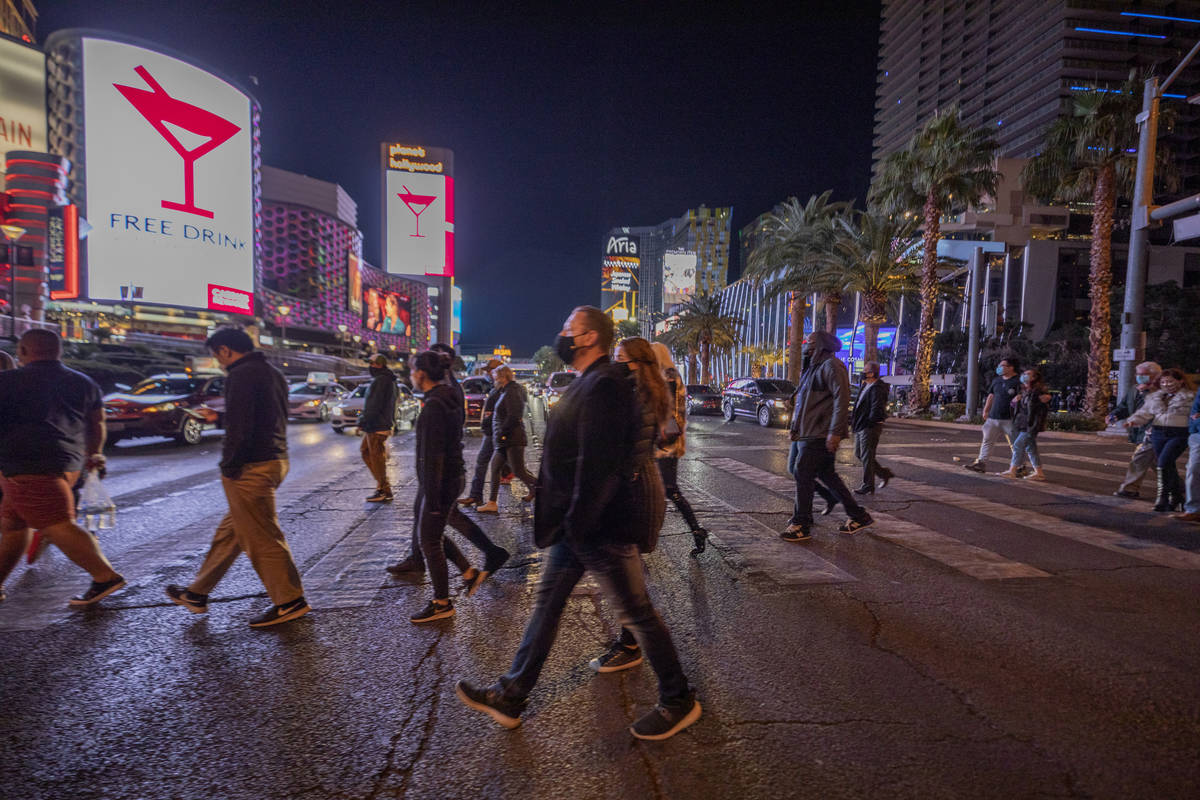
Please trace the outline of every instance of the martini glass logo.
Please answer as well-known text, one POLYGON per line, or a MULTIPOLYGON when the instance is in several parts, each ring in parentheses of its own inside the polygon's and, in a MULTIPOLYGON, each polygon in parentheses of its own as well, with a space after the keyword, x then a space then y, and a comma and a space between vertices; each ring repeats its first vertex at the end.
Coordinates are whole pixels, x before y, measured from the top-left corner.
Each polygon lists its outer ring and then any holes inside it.
POLYGON ((396 194, 405 204, 414 215, 415 219, 416 231, 414 234, 409 234, 410 237, 417 238, 425 238, 419 231, 419 216, 423 212, 437 199, 437 195, 421 195, 413 194, 406 185, 401 185, 405 192, 396 194))
POLYGON ((116 88, 146 120, 175 150, 184 161, 184 199, 182 203, 166 200, 160 201, 163 208, 185 212, 210 219, 214 218, 214 212, 196 206, 194 194, 194 167, 197 160, 226 142, 240 130, 239 126, 211 112, 171 96, 166 91, 142 65, 134 69, 151 89, 114 84, 116 88), (183 131, 195 138, 207 140, 189 148, 185 146, 176 134, 176 130, 183 131))

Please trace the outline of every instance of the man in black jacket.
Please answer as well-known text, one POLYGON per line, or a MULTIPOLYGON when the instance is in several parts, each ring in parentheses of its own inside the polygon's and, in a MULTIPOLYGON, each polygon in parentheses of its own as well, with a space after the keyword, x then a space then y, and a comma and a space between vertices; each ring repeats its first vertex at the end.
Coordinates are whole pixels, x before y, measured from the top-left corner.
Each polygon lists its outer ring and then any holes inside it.
POLYGON ((853 491, 857 494, 874 494, 876 473, 882 478, 881 488, 885 486, 894 473, 879 464, 876 458, 876 451, 887 414, 888 385, 880 380, 878 362, 865 362, 859 394, 852 413, 851 428, 855 435, 855 455, 863 466, 863 476, 861 485, 853 491))
POLYGON ((393 493, 387 477, 387 465, 386 442, 394 427, 398 388, 395 375, 387 366, 387 357, 381 353, 372 358, 369 369, 373 378, 367 390, 358 426, 363 435, 361 450, 362 457, 377 484, 376 492, 367 498, 367 502, 392 502, 393 493))
POLYGON ((490 465, 491 481, 489 503, 477 507, 480 513, 498 513, 498 497, 502 470, 505 465, 527 486, 529 493, 521 499, 526 502, 532 501, 536 480, 525 467, 524 452, 528 442, 524 422, 526 402, 525 391, 515 379, 512 369, 505 364, 494 368, 492 375, 500 394, 495 404, 490 429, 494 450, 490 465))
POLYGON ((277 517, 274 494, 288 472, 287 444, 288 388, 284 376, 268 362, 244 331, 227 328, 216 331, 205 344, 228 374, 225 384, 225 433, 220 469, 229 510, 218 526, 205 561, 189 587, 168 585, 165 592, 172 601, 195 613, 207 612, 208 595, 244 550, 263 583, 274 606, 249 622, 252 627, 265 627, 293 620, 311 611, 303 595, 301 579, 277 517))
POLYGON ((534 535, 538 547, 550 547, 538 586, 535 607, 509 672, 488 688, 459 680, 455 693, 465 705, 485 713, 507 729, 516 727, 555 639, 562 613, 575 585, 588 570, 595 574, 618 610, 622 625, 633 633, 659 680, 659 704, 630 727, 637 738, 656 740, 667 739, 698 720, 702 711, 682 670, 670 634, 648 597, 638 545, 629 541, 628 512, 619 501, 622 476, 633 455, 634 442, 642 423, 640 409, 625 371, 608 359, 614 337, 613 321, 597 308, 585 306, 574 309, 555 343, 560 358, 580 372, 549 416, 535 508, 534 535))
POLYGON ((480 430, 482 439, 476 458, 474 471, 468 494, 457 501, 460 506, 471 506, 481 504, 484 485, 494 452, 494 445, 492 433, 492 423, 495 406, 501 394, 500 386, 495 386, 488 395, 481 412, 480 430))

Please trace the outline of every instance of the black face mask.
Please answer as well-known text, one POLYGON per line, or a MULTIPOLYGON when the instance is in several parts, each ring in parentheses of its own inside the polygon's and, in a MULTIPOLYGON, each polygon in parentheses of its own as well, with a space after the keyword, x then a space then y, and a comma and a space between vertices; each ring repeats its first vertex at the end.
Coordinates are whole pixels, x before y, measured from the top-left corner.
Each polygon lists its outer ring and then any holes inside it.
POLYGON ((570 366, 573 363, 575 347, 574 336, 565 336, 561 334, 556 337, 554 347, 555 351, 558 356, 566 365, 570 366))
POLYGON ((632 370, 628 362, 621 362, 616 362, 616 366, 620 374, 627 376, 631 374, 632 370))
POLYGON ((371 366, 369 369, 369 373, 373 376, 377 377, 384 374, 388 371, 385 367, 371 366))

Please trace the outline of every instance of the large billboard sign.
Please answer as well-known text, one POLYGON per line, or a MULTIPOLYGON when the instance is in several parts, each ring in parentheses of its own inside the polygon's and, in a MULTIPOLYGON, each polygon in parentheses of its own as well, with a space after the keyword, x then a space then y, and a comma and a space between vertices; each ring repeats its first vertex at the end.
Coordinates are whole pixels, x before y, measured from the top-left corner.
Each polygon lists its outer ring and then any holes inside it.
POLYGON ((663 286, 664 302, 666 306, 686 302, 696 292, 696 271, 697 257, 695 252, 685 251, 669 250, 664 253, 663 268, 663 286))
POLYGON ((605 243, 605 251, 602 263, 601 286, 601 307, 615 322, 636 318, 636 302, 640 284, 639 236, 613 233, 609 235, 605 243))
POLYGON ((0 152, 12 150, 26 150, 42 152, 47 150, 46 132, 47 128, 45 73, 45 55, 36 48, 0 37, 0 152))
POLYGON ((398 143, 385 143, 382 148, 384 176, 385 270, 391 274, 441 276, 450 277, 454 275, 454 200, 453 153, 448 149, 398 143))
POLYGON ((84 110, 86 131, 87 218, 94 228, 87 239, 87 295, 93 299, 118 299, 123 287, 141 287, 142 302, 253 315, 254 280, 253 149, 251 100, 244 92, 203 69, 170 56, 130 44, 86 37, 83 41, 84 110))
POLYGON ((363 327, 371 331, 402 336, 412 336, 412 300, 407 294, 381 289, 367 288, 363 296, 363 327))

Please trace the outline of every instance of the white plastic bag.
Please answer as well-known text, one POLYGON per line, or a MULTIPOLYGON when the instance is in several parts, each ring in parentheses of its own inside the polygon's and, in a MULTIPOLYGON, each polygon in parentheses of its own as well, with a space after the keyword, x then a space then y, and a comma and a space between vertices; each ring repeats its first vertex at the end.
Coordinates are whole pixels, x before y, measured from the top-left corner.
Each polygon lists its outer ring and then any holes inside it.
POLYGON ((115 504, 104 486, 96 470, 90 470, 80 492, 77 510, 79 524, 93 533, 101 529, 114 528, 116 509, 115 504))

